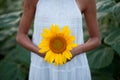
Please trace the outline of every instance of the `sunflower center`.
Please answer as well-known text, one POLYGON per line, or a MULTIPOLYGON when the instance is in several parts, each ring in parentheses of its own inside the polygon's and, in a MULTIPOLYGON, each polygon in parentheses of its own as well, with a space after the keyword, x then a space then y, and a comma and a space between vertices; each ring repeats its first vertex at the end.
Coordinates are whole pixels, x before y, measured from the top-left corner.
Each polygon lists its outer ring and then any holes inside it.
POLYGON ((53 38, 50 40, 50 42, 49 46, 52 51, 56 53, 60 53, 64 51, 66 48, 66 44, 67 46, 66 41, 63 37, 58 36, 53 38))

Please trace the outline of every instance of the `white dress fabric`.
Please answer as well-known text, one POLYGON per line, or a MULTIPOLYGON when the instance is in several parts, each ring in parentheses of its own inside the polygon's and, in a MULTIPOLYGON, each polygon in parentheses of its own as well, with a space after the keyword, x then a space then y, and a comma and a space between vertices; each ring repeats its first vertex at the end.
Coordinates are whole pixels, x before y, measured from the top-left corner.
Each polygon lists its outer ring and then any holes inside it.
MULTIPOLYGON (((68 25, 70 30, 71 30, 71 34, 75 36, 76 38, 75 43, 82 44, 84 43, 83 35, 82 22, 82 15, 80 9, 79 9, 75 0, 39 0, 37 4, 35 16, 34 25, 34 31, 32 39, 33 42, 37 47, 42 38, 40 34, 43 32, 43 28, 48 27, 46 28, 50 28, 50 25, 54 23, 58 24, 60 27, 61 29, 64 25, 68 25)), ((36 54, 32 52, 31 53, 31 61, 29 73, 29 80, 91 80, 91 74, 87 59, 86 54, 87 53, 82 53, 74 57, 73 59, 62 66, 54 66, 54 64, 50 64, 44 61, 44 59, 36 54)))

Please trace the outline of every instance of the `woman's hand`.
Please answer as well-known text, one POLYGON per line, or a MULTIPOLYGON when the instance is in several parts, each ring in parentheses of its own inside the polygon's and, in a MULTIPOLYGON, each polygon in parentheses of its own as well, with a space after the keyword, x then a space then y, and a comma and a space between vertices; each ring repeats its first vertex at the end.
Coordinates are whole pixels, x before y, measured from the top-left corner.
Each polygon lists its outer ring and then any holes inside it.
POLYGON ((45 57, 46 53, 47 52, 41 53, 38 51, 37 54, 38 55, 43 58, 45 57))
POLYGON ((71 50, 70 51, 72 55, 72 57, 69 61, 68 59, 67 62, 71 61, 76 55, 75 49, 76 50, 75 48, 77 47, 74 48, 71 50))
POLYGON ((41 53, 43 54, 39 53, 38 54, 40 57, 44 58, 46 53, 41 53))
POLYGON ((39 55, 39 56, 44 58, 46 54, 46 52, 42 53, 40 53, 39 50, 37 54, 39 55))

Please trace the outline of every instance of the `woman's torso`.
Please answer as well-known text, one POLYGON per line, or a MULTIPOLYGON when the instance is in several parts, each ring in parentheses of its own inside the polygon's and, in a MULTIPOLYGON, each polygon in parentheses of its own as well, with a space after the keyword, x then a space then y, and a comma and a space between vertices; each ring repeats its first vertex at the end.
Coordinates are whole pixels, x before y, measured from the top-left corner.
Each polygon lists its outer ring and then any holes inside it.
MULTIPOLYGON (((72 35, 74 35, 76 38, 75 43, 78 43, 79 45, 84 43, 83 35, 82 22, 82 15, 80 10, 79 9, 75 0, 39 0, 37 4, 36 12, 35 14, 34 27, 34 31, 32 40, 34 44, 38 46, 38 45, 42 38, 40 35, 40 33, 44 30, 42 29, 46 27, 49 28, 51 24, 56 23, 60 26, 61 29, 64 25, 68 25, 71 31, 72 35)), ((76 65, 76 67, 83 66, 87 65, 88 66, 86 55, 86 53, 83 53, 79 55, 72 59, 73 63, 72 64, 69 62, 66 64, 70 66, 69 68, 74 68, 72 67, 76 65)), ((48 63, 44 63, 42 58, 39 56, 33 53, 32 52, 31 59, 31 63, 40 67, 44 67, 52 66, 54 65, 49 65, 48 63)))

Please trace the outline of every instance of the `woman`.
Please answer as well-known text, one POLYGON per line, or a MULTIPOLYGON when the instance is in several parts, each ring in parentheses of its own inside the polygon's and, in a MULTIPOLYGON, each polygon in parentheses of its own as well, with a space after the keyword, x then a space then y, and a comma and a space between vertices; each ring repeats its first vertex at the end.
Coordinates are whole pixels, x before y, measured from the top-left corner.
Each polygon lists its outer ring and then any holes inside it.
POLYGON ((96 17, 96 9, 95 0, 24 0, 24 9, 22 17, 19 25, 19 29, 17 34, 16 41, 22 46, 30 51, 31 51, 31 62, 29 76, 29 80, 91 80, 91 75, 87 59, 85 51, 86 52, 92 50, 99 46, 101 42, 100 41, 100 37, 97 20, 96 17), (72 55, 73 55, 72 59, 67 61, 67 63, 62 66, 57 66, 57 67, 44 61, 43 59, 46 53, 42 54, 39 51, 38 45, 41 39, 40 33, 42 32, 43 28, 47 26, 49 27, 52 23, 56 23, 60 25, 60 26, 69 25, 72 32, 72 33, 76 38, 75 43, 76 41, 79 45, 71 50, 72 55), (83 37, 82 22, 82 14, 84 14, 88 30, 90 36, 87 42, 84 43, 83 37), (32 41, 30 40, 28 36, 28 32, 32 23, 32 22, 34 18, 34 31, 32 41))

